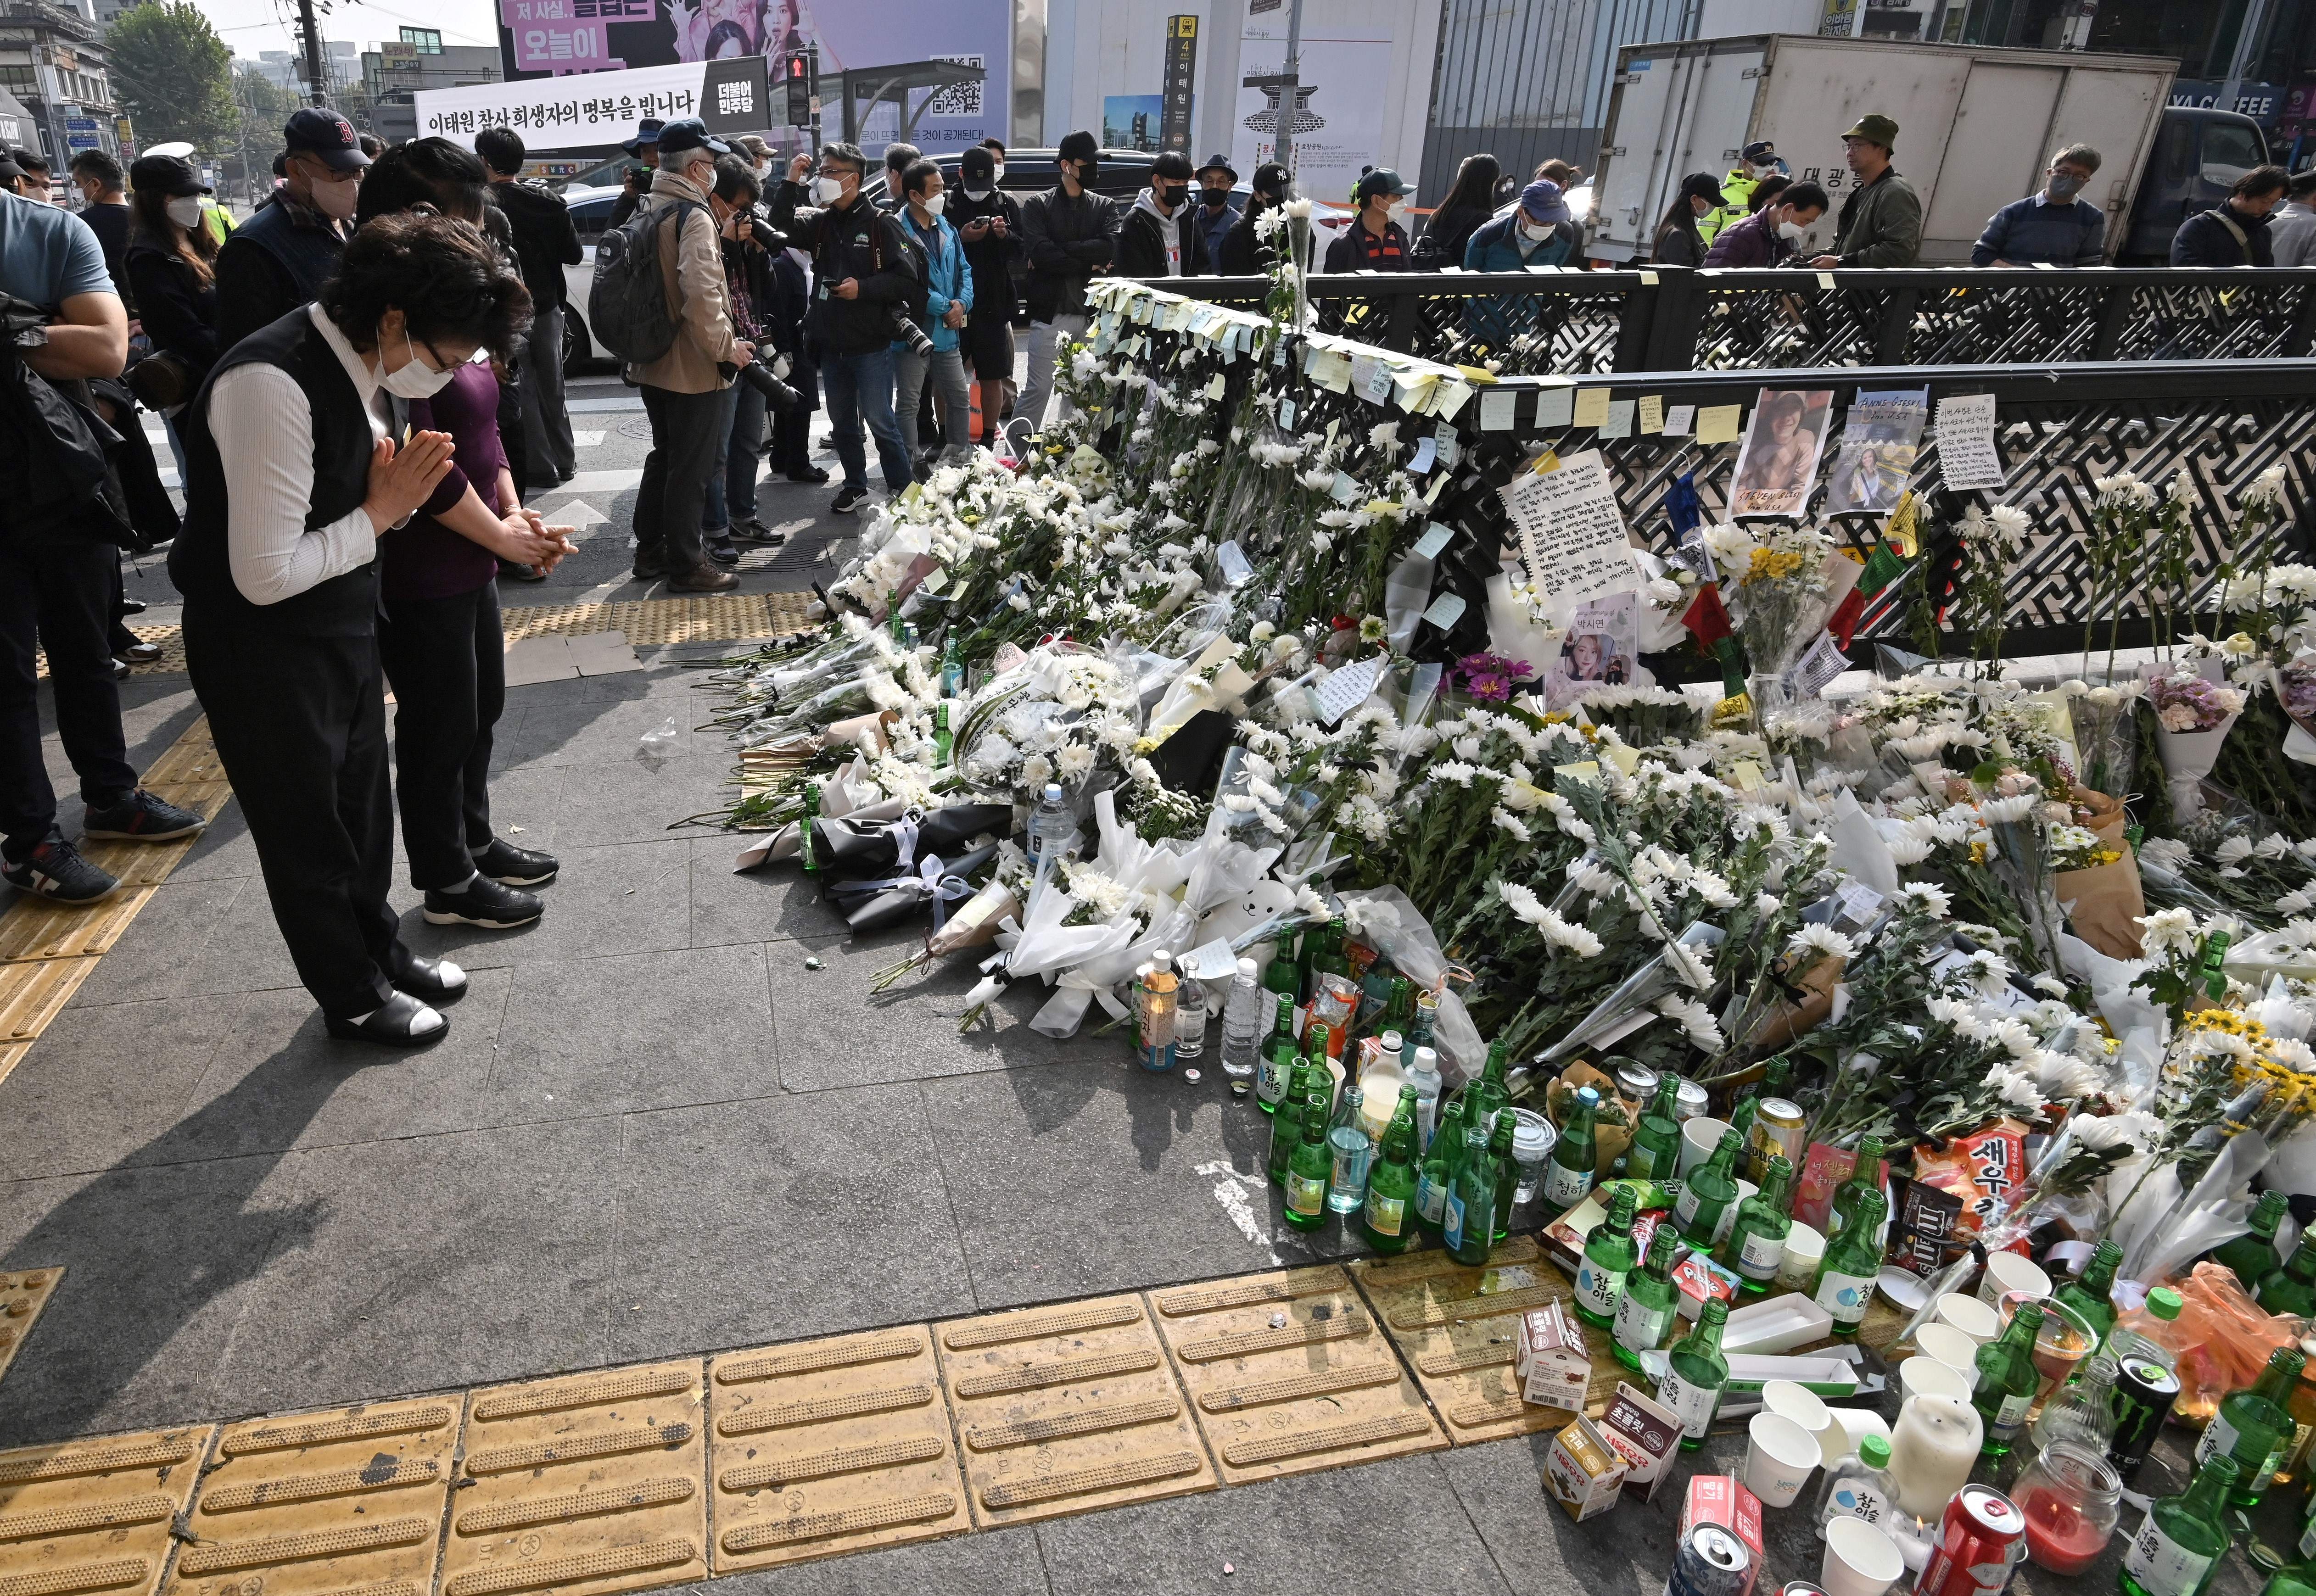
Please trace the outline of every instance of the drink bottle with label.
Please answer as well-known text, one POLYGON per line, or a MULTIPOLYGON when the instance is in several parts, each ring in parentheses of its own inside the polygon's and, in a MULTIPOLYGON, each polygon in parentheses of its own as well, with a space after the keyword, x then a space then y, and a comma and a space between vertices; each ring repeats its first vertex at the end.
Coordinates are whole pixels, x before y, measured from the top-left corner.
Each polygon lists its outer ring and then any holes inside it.
POLYGON ((2292 1257, 2282 1265, 2261 1278, 2254 1293, 2256 1302, 2272 1315, 2293 1315, 2305 1318, 2316 1315, 2316 1225, 2312 1225, 2301 1237, 2292 1257))
POLYGON ((1710 1253, 1724 1213, 1736 1202, 1738 1195, 1734 1165, 1742 1147, 1742 1136, 1734 1128, 1724 1132, 1720 1143, 1706 1162, 1694 1169, 1685 1183, 1675 1209, 1674 1220, 1684 1241, 1699 1251, 1710 1253))
POLYGON ((1320 976, 1332 973, 1349 980, 1350 970, 1345 950, 1348 930, 1346 919, 1338 917, 1330 920, 1318 935, 1314 945, 1309 933, 1305 937, 1305 965, 1306 978, 1302 998, 1305 1004, 1312 1002, 1318 993, 1320 976))
POLYGON ((1403 1044, 1403 1056, 1406 1060, 1403 1079, 1417 1092, 1414 1155, 1419 1159, 1428 1152, 1439 1119, 1440 1096, 1444 1087, 1436 1052, 1430 1045, 1415 1043, 1411 1038, 1403 1044))
POLYGON ((2080 1277, 2061 1287, 2054 1295, 2057 1302, 2078 1312, 2096 1333, 2102 1346, 2113 1329, 2118 1314, 2110 1298, 2116 1272, 2124 1255, 2120 1245, 2110 1239, 2101 1239, 2080 1277))
POLYGON ((1793 1174, 1792 1165, 1781 1153, 1771 1156, 1759 1190, 1741 1201, 1722 1253, 1722 1262, 1740 1275, 1740 1290, 1749 1293, 1765 1293, 1779 1272, 1792 1223, 1786 1201, 1793 1174))
POLYGON ((1854 1339, 1869 1306, 1880 1267, 1880 1248, 1875 1238, 1885 1215, 1888 1200, 1879 1190, 1863 1192, 1841 1237, 1830 1245, 1811 1287, 1812 1299, 1831 1316, 1835 1335, 1854 1339))
POLYGON ((1464 1151, 1446 1197, 1442 1228, 1443 1244, 1460 1264, 1474 1266, 1484 1264, 1491 1250, 1495 1191, 1494 1166, 1489 1147, 1492 1126, 1484 1121, 1464 1130, 1464 1151))
POLYGON ((2283 1215, 2288 1210, 2288 1196, 2281 1190, 2272 1189, 2263 1193, 2249 1218, 2249 1230, 2218 1247, 2210 1255, 2211 1260, 2231 1270, 2247 1290, 2253 1290, 2264 1276, 2282 1266, 2283 1260, 2275 1245, 2275 1236, 2283 1215))
POLYGON ((1339 1096, 1335 1113, 1327 1129, 1327 1139, 1333 1163, 1328 1196, 1329 1206, 1338 1213, 1358 1212, 1365 1204, 1367 1181, 1376 1148, 1363 1122, 1364 1089, 1355 1081, 1348 1080, 1339 1096))
POLYGON ((1824 1540, 1827 1523, 1838 1517, 1857 1517, 1882 1529, 1892 1521, 1898 1489, 1888 1467, 1893 1454, 1890 1441, 1870 1432, 1860 1440, 1857 1452, 1828 1467, 1821 1493, 1814 1528, 1818 1538, 1824 1540))
POLYGON ((2019 1305, 2009 1326, 1994 1340, 1981 1345, 1977 1351, 1972 1399, 1982 1424, 1982 1457, 1998 1458, 2008 1454, 2026 1426, 2027 1414, 2040 1388, 2040 1374, 2033 1361, 2034 1344, 2043 1327, 2044 1314, 2039 1304, 2019 1305))
POLYGON ((1307 1100, 1300 1125, 1301 1140, 1292 1155, 1284 1184, 1286 1197, 1282 1216, 1290 1226, 1305 1230, 1319 1228, 1328 1218, 1328 1190, 1333 1160, 1327 1146, 1326 1107, 1323 1093, 1314 1090, 1307 1100))
POLYGON ((1418 1171, 1417 1202, 1419 1221, 1433 1234, 1444 1234, 1446 1197, 1452 1189, 1455 1174, 1464 1146, 1465 1099, 1460 1095, 1450 1099, 1440 1118, 1418 1171))
POLYGON ((1599 1101, 1599 1091, 1589 1086, 1579 1088, 1560 1134, 1548 1157, 1539 1193, 1541 1206, 1549 1215, 1563 1212, 1582 1201, 1591 1190, 1597 1171, 1597 1145, 1594 1126, 1599 1101))
POLYGON ((1489 1150, 1495 1184, 1495 1196, 1491 1235, 1492 1242, 1504 1240, 1509 1235, 1509 1222, 1519 1184, 1514 1151, 1518 1122, 1509 1110, 1497 1112, 1490 1139, 1489 1150))
POLYGON ((1656 1386, 1657 1401, 1676 1414, 1682 1423, 1680 1448, 1692 1450, 1702 1447, 1730 1374, 1720 1346, 1728 1313, 1728 1304, 1716 1298, 1704 1304, 1695 1332, 1675 1343, 1668 1355, 1669 1368, 1656 1386))
POLYGON ((2216 1574, 2231 1541, 2224 1513, 2226 1496, 2236 1482, 2238 1472, 2232 1458, 2216 1455, 2202 1466, 2186 1494, 2153 1502, 2139 1531, 2133 1537, 2117 1579, 2124 1596, 2202 1596, 2216 1574))
POLYGON ((1661 1223, 1654 1228, 1643 1265, 1627 1277, 1616 1313, 1612 1352, 1618 1363, 1638 1370, 1641 1352, 1657 1351, 1678 1321, 1679 1290, 1670 1277, 1678 1242, 1670 1226, 1661 1223))
POLYGON ((2198 1466, 2218 1454, 2231 1457, 2238 1467, 2238 1477, 2230 1497, 2238 1505, 2254 1505, 2267 1488, 2294 1440, 2296 1427, 2287 1406, 2306 1361, 2304 1354, 2291 1346, 2274 1351, 2256 1385, 2224 1396, 2194 1453, 2198 1466))
POLYGON ((1259 1105, 1265 1113, 1274 1113, 1289 1095, 1293 1070, 1301 1057, 1295 1033, 1295 1005, 1292 997, 1281 995, 1277 998, 1275 1024, 1264 1044, 1257 1072, 1255 1088, 1259 1105))
POLYGON ((1881 1166, 1884 1144, 1879 1137, 1863 1137, 1853 1174, 1834 1192, 1825 1229, 1829 1245, 1842 1233, 1859 1200, 1866 1192, 1882 1193, 1881 1166))
POLYGON ((1677 1109, 1679 1077, 1668 1071, 1660 1079, 1654 1099, 1640 1117, 1626 1157, 1625 1174, 1632 1178, 1656 1179, 1670 1177, 1676 1166, 1680 1142, 1680 1130, 1677 1109))
POLYGON ((1635 1201, 1630 1187, 1617 1190, 1608 1219, 1593 1230, 1585 1246, 1577 1273, 1573 1304, 1578 1318, 1601 1328, 1613 1328, 1627 1281, 1638 1260, 1638 1249, 1633 1237, 1635 1201))
POLYGON ((1323 1138, 1326 1122, 1325 1086, 1331 1079, 1325 1059, 1326 1026, 1314 1023, 1308 1029, 1313 1046, 1295 1065, 1287 1095, 1274 1116, 1268 1170, 1273 1182, 1284 1184, 1287 1167, 1303 1140, 1301 1122, 1314 1094, 1318 1095, 1323 1138))
POLYGON ((937 768, 947 768, 953 761, 953 738, 949 719, 950 705, 945 701, 934 705, 934 763, 937 768))
POLYGON ((1417 1221, 1416 1175, 1412 1162, 1417 1095, 1414 1087, 1403 1086, 1394 1113, 1383 1138, 1380 1153, 1368 1175, 1360 1229, 1368 1245, 1379 1254, 1394 1254, 1405 1249, 1415 1234, 1417 1221))

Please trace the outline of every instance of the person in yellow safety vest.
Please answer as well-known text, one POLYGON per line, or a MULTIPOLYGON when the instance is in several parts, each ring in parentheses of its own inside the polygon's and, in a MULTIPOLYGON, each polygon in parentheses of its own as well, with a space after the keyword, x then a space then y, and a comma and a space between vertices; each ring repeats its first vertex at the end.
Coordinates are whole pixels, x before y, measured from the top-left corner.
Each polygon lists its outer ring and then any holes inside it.
POLYGON ((1788 165, 1776 155, 1772 142, 1761 139, 1746 145, 1740 152, 1740 164, 1722 180, 1722 206, 1698 219, 1697 230, 1708 247, 1721 229, 1741 220, 1750 214, 1750 200, 1759 182, 1774 174, 1789 174, 1788 165))

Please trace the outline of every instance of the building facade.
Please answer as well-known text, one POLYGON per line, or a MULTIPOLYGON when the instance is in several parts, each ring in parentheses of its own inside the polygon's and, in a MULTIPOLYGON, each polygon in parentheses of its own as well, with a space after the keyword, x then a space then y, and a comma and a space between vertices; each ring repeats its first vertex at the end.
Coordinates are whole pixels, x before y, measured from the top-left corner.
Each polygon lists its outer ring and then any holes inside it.
POLYGON ((133 153, 133 131, 115 103, 108 75, 102 28, 91 15, 39 0, 0 0, 0 87, 20 103, 37 135, 40 152, 58 173, 79 149, 96 148, 125 158, 133 153))

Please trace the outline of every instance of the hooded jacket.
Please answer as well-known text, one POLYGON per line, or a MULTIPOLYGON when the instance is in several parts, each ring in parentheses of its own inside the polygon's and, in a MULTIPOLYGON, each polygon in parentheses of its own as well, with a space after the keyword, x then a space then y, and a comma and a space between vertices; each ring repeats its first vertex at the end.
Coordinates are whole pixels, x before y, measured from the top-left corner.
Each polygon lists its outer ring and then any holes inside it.
POLYGON ((636 382, 674 393, 698 394, 719 391, 730 383, 717 368, 723 363, 736 364, 735 332, 729 315, 719 233, 702 189, 674 172, 662 170, 640 204, 639 214, 651 216, 681 205, 684 214, 661 225, 655 235, 663 279, 678 330, 674 343, 658 359, 629 368, 636 382))
POLYGON ((521 275, 535 306, 542 310, 566 303, 566 288, 561 267, 581 263, 583 255, 565 200, 539 183, 513 181, 500 181, 491 183, 492 195, 509 221, 521 275))
POLYGON ((1088 280, 1114 259, 1119 226, 1117 208, 1109 199, 1089 191, 1073 199, 1060 184, 1032 198, 1022 206, 1021 227, 1029 263, 1027 296, 1031 320, 1050 323, 1057 315, 1085 315, 1084 291, 1088 280))
POLYGON ((1144 278, 1187 276, 1200 273, 1204 244, 1192 220, 1193 207, 1186 202, 1171 217, 1159 209, 1149 189, 1143 190, 1119 226, 1115 270, 1118 276, 1144 278))

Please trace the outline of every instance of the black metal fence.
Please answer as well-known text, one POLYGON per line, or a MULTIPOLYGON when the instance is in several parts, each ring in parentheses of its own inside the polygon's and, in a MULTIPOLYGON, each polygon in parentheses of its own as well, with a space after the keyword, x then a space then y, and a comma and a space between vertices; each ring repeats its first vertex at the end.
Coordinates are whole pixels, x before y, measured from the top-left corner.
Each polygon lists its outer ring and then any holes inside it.
MULTIPOLYGON (((1667 267, 1608 271, 1314 275, 1308 287, 1319 329, 1446 363, 1489 367, 1505 376, 1886 367, 2009 366, 2139 361, 2260 361, 2305 357, 2316 344, 2316 268, 1834 270, 1711 271, 1667 267)), ((1192 277, 1155 285, 1197 297, 1259 309, 1269 287, 1263 278, 1192 277)))

